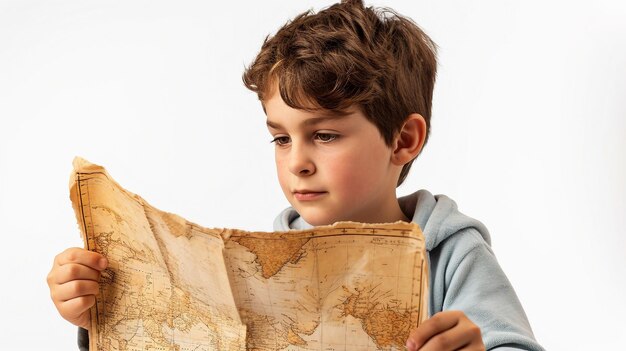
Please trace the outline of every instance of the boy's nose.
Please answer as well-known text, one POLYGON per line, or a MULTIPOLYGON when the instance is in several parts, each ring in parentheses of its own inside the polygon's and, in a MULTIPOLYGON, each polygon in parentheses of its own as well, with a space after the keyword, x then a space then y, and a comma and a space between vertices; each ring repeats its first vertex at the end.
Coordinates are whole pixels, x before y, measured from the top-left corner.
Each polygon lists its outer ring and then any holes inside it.
POLYGON ((289 165, 289 169, 291 173, 297 176, 307 176, 311 175, 315 172, 315 168, 314 164, 309 156, 302 147, 293 147, 296 145, 292 145, 292 149, 290 153, 289 165))

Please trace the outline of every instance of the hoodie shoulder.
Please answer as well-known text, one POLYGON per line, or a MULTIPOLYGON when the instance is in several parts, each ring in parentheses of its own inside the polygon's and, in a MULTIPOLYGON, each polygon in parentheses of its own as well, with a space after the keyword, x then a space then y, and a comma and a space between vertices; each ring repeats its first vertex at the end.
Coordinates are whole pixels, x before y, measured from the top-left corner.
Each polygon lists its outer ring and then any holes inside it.
POLYGON ((430 251, 436 247, 451 236, 470 228, 475 229, 482 237, 485 242, 490 245, 491 241, 489 233, 486 227, 479 221, 465 215, 458 210, 456 202, 445 195, 433 195, 426 190, 420 190, 409 195, 399 198, 400 205, 405 214, 420 226, 425 236, 426 242, 426 249, 430 251))

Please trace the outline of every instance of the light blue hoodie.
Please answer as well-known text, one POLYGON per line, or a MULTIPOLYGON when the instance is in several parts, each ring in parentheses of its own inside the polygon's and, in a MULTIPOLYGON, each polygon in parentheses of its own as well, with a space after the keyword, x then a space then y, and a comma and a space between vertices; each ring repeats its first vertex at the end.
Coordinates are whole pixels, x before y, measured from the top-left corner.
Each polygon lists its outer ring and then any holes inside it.
MULTIPOLYGON (((509 281, 500 267, 490 246, 490 236, 485 226, 480 222, 464 215, 458 211, 456 203, 445 195, 434 196, 426 190, 422 190, 399 199, 401 210, 414 222, 418 224, 424 233, 430 261, 430 276, 429 315, 446 310, 461 310, 481 329, 483 341, 487 350, 544 350, 535 339, 524 311, 509 281)), ((274 230, 283 231, 293 229, 307 229, 313 227, 302 219, 296 211, 290 207, 281 212, 274 221, 274 230)))

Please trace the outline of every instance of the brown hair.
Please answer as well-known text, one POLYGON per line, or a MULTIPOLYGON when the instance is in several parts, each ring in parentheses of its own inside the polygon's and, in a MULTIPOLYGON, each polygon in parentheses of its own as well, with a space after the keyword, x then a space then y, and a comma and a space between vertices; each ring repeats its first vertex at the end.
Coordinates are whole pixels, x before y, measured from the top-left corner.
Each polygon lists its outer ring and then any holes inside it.
MULTIPOLYGON (((430 126, 431 106, 436 73, 436 45, 411 19, 400 15, 388 8, 364 7, 362 0, 345 0, 315 14, 312 10, 306 11, 285 24, 273 37, 267 36, 256 59, 243 73, 243 82, 247 88, 257 93, 261 102, 270 97, 277 81, 281 98, 290 107, 309 111, 326 110, 342 115, 351 105, 359 106, 369 121, 376 125, 387 145, 391 144, 408 116, 412 113, 419 113, 425 118, 427 127, 426 140, 430 126)), ((413 160, 403 167, 397 185, 404 182, 413 160)))

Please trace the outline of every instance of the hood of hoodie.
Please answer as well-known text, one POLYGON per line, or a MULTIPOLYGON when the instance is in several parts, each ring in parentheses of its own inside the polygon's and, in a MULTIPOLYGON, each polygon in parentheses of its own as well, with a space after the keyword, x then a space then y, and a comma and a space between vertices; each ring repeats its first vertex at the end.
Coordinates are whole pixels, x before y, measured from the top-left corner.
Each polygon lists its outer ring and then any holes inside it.
MULTIPOLYGON (((398 199, 401 209, 413 222, 418 224, 424 233, 426 244, 426 249, 429 251, 435 248, 446 239, 464 229, 473 228, 477 230, 488 244, 491 244, 490 236, 486 227, 479 221, 465 215, 458 211, 456 203, 451 199, 444 195, 438 195, 434 196, 426 190, 420 190, 412 194, 402 197, 398 199)), ((279 231, 285 231, 293 229, 307 229, 312 228, 293 208, 289 207, 281 212, 276 218, 274 222, 274 230, 279 231)))

